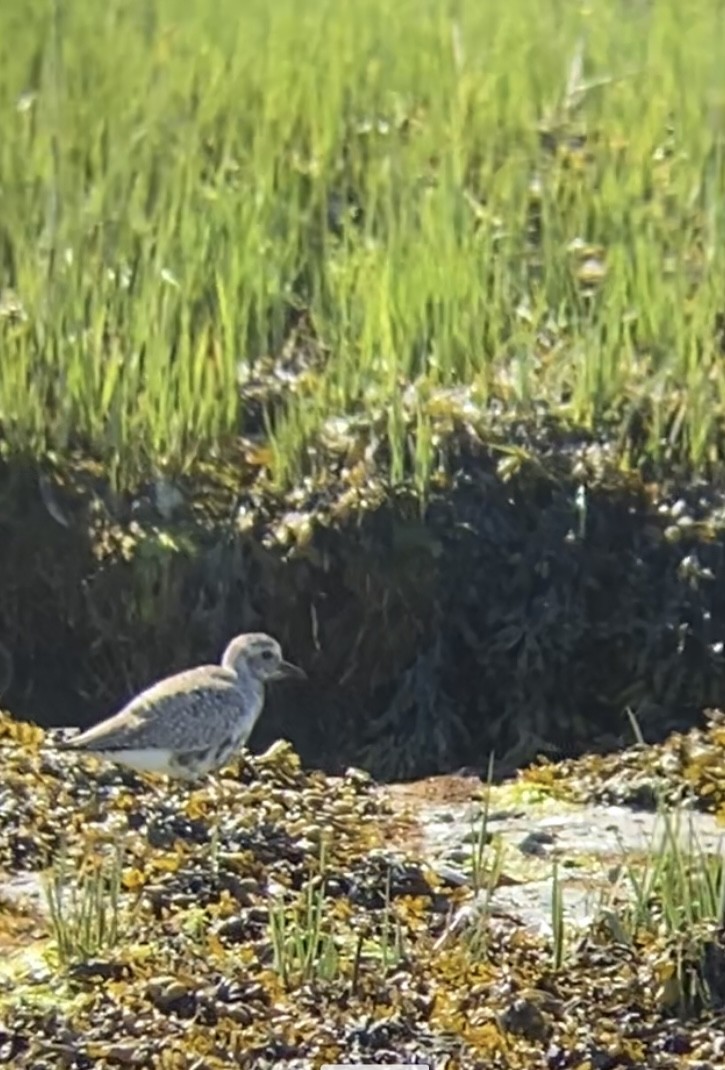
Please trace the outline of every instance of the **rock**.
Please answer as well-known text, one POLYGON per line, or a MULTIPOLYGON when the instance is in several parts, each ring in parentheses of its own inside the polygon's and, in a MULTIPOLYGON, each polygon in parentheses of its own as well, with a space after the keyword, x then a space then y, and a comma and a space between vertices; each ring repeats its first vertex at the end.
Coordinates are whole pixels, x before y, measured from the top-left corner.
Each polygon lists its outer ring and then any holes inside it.
POLYGON ((501 1016, 501 1025, 508 1032, 535 1042, 546 1042, 552 1034, 552 1026, 542 1011, 533 1000, 525 998, 517 998, 501 1016))

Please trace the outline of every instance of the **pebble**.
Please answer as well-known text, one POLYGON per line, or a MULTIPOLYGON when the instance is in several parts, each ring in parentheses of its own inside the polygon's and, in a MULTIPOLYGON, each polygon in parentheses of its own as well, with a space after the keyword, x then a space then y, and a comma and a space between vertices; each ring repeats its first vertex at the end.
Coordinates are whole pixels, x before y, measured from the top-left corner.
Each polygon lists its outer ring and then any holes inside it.
POLYGON ((164 1012, 172 1010, 174 1006, 191 994, 189 989, 180 981, 172 976, 162 976, 149 979, 147 986, 147 992, 151 1000, 158 1009, 164 1012))
POLYGON ((523 998, 518 998, 501 1014, 501 1024, 506 1031, 515 1035, 522 1036, 531 1041, 544 1042, 549 1039, 553 1030, 551 1025, 537 1005, 531 1000, 523 998))
POLYGON ((554 844, 555 840, 554 835, 542 829, 536 829, 529 832, 518 845, 520 851, 524 854, 541 856, 547 853, 546 848, 554 844))

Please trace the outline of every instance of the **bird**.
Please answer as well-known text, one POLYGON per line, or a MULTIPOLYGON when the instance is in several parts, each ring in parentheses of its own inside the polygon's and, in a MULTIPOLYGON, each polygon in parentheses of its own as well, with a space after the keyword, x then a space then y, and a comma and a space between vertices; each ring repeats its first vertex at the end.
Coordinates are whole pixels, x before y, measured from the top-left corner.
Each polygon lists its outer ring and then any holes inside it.
POLYGON ((266 683, 283 678, 307 679, 302 669, 284 659, 280 643, 265 633, 244 633, 236 636, 228 643, 219 664, 201 665, 165 678, 142 691, 117 713, 67 741, 64 748, 112 761, 142 773, 153 772, 184 780, 196 780, 222 767, 249 737, 263 709, 266 683))

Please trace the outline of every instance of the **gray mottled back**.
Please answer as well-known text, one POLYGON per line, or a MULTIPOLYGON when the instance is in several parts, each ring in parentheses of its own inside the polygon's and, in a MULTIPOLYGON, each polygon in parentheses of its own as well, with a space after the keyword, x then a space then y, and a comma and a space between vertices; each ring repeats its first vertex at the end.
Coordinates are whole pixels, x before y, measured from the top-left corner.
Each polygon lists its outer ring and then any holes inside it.
POLYGON ((151 747, 161 747, 173 750, 195 750, 213 745, 219 738, 232 735, 241 743, 248 737, 262 709, 264 698, 264 685, 249 675, 239 675, 216 664, 190 669, 165 679, 143 691, 118 713, 72 740, 71 746, 98 752, 151 747))

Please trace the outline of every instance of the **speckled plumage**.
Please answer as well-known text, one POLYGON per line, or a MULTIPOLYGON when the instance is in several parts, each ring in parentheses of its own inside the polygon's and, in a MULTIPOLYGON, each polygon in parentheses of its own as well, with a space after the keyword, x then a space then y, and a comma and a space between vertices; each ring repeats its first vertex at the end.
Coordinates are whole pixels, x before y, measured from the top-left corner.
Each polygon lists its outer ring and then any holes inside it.
POLYGON ((266 682, 286 676, 304 677, 302 670, 284 660, 278 643, 262 632, 236 636, 227 646, 220 665, 206 665, 184 671, 160 681, 137 695, 121 711, 71 740, 68 747, 124 764, 143 772, 151 771, 188 779, 200 777, 225 764, 249 736, 263 708, 266 682))

